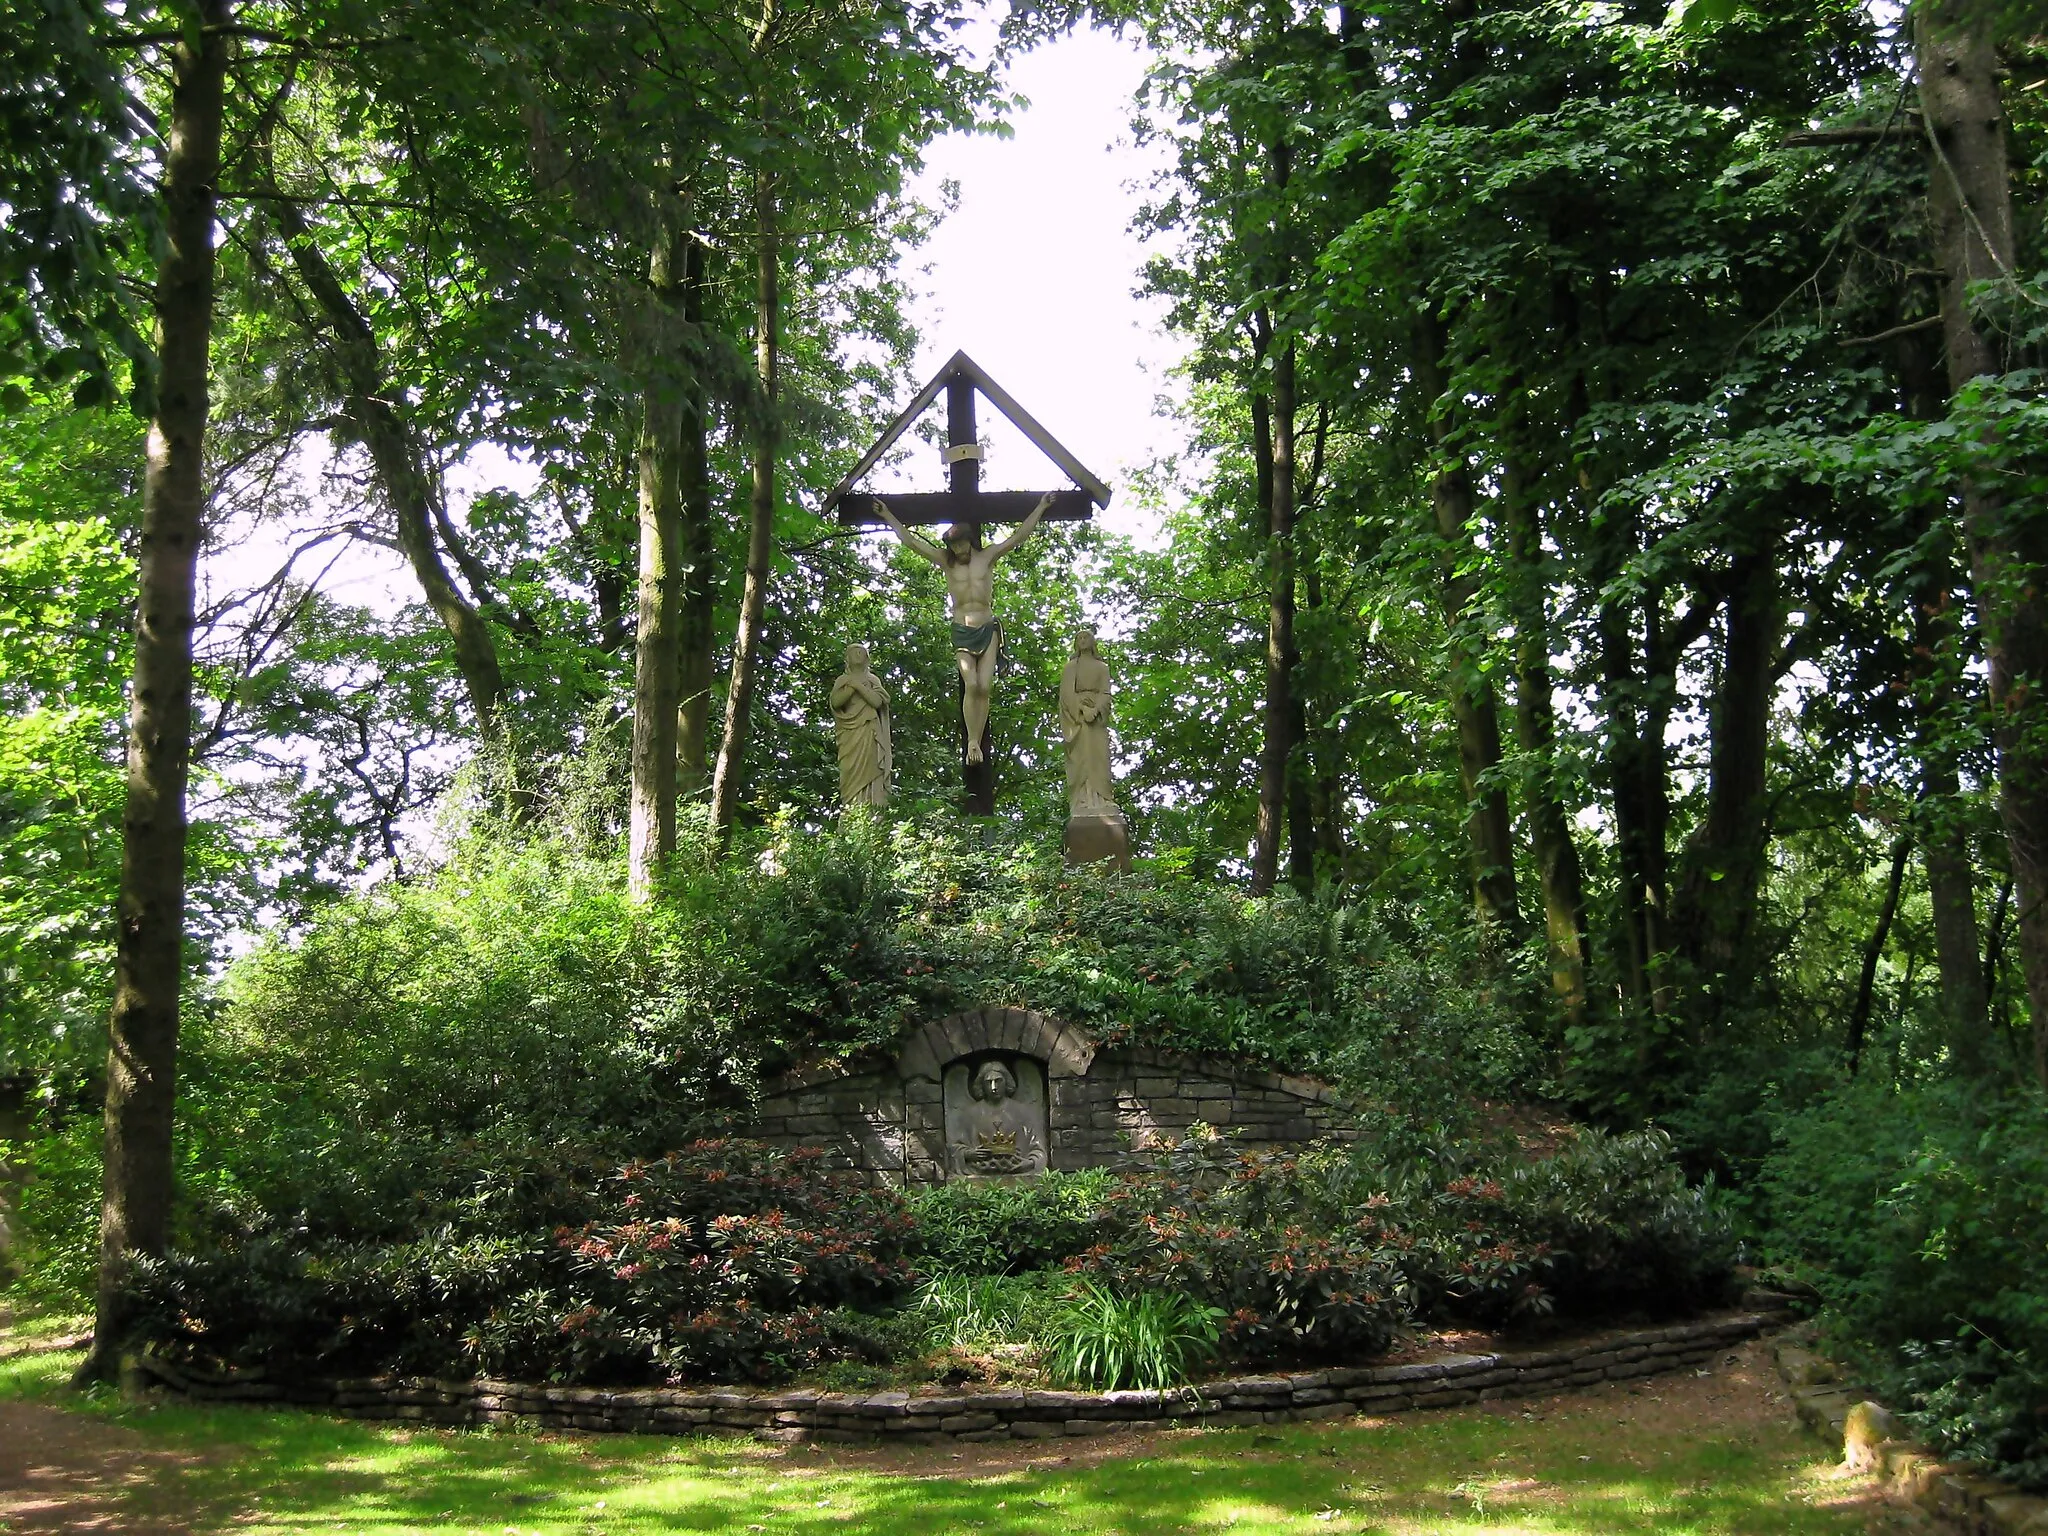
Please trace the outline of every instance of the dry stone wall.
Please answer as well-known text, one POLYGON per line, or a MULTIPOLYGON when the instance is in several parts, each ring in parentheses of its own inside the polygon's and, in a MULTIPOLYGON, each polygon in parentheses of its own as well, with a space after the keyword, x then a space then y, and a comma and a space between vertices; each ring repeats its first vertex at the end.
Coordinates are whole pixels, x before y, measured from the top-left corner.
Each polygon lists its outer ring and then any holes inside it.
POLYGON ((1000 1061, 1027 1087, 1042 1079, 1046 1095, 1039 1166, 1068 1169, 1115 1164, 1200 1122, 1225 1129, 1247 1150, 1275 1150, 1321 1137, 1346 1138, 1355 1134, 1353 1117, 1332 1089, 1311 1079, 1263 1072, 1223 1062, 1140 1048, 1102 1048, 1076 1027, 1024 1009, 983 1007, 914 1030, 893 1060, 795 1073, 770 1084, 748 1133, 781 1146, 823 1146, 834 1163, 888 1182, 920 1185, 962 1175, 963 1141, 974 1132, 957 1088, 949 1102, 947 1079, 960 1083, 982 1063, 1000 1061))
POLYGON ((1894 1497, 1915 1506, 1945 1530, 1976 1536, 2048 1536, 2048 1498, 2022 1492, 2016 1485, 1985 1475, 1983 1468, 1966 1463, 1945 1461, 1905 1435, 1897 1417, 1870 1396, 1870 1389, 1843 1379, 1837 1363, 1818 1351, 1816 1327, 1809 1321, 1785 1332, 1774 1341, 1772 1351, 1799 1418, 1831 1446, 1840 1448, 1846 1470, 1872 1475, 1894 1497))
POLYGON ((889 1440, 907 1444, 1051 1439, 1182 1425, 1244 1426, 1448 1407, 1696 1368, 1774 1321, 1769 1314, 1736 1312, 1654 1329, 1609 1333, 1544 1350, 1443 1356, 1395 1365, 1349 1367, 1225 1378, 1171 1391, 1088 1392, 1023 1390, 848 1393, 809 1390, 669 1389, 607 1390, 498 1382, 385 1378, 294 1383, 268 1381, 259 1375, 203 1376, 145 1357, 144 1366, 164 1387, 199 1400, 302 1405, 356 1418, 468 1426, 515 1425, 596 1432, 747 1436, 776 1442, 889 1440))

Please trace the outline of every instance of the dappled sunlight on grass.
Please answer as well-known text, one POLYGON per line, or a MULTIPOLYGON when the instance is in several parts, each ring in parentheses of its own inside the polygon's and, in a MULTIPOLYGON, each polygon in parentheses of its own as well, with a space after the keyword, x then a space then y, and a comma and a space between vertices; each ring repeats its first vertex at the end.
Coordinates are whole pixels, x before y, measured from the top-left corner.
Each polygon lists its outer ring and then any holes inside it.
POLYGON ((61 1387, 73 1355, 0 1362, 0 1395, 60 1400, 169 1447, 215 1451, 170 1468, 192 1530, 386 1536, 428 1531, 498 1536, 636 1536, 692 1532, 777 1533, 781 1536, 906 1536, 967 1531, 1143 1536, 1190 1532, 1261 1536, 1319 1532, 1403 1536, 1440 1532, 1525 1536, 1737 1536, 1874 1530, 1870 1484, 1840 1474, 1786 1423, 1770 1420, 1645 1427, 1627 1418, 1628 1398, 1570 1399, 1571 1411, 1548 1414, 1472 1409, 1410 1417, 1260 1430, 1188 1431, 1120 1440, 915 1452, 816 1448, 770 1449, 743 1442, 398 1429, 289 1413, 178 1404, 82 1404, 61 1387))

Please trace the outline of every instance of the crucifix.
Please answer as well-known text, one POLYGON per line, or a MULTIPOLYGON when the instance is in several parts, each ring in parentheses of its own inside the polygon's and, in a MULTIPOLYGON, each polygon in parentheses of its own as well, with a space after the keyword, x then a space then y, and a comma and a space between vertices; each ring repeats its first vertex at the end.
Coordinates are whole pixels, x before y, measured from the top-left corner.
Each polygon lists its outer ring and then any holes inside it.
POLYGON ((963 352, 957 352, 893 422, 855 468, 826 496, 822 511, 848 526, 889 527, 906 546, 938 566, 947 578, 961 688, 960 746, 965 808, 971 814, 993 814, 995 802, 993 730, 989 722, 990 692, 1001 650, 1001 625, 992 600, 995 561, 1029 537, 1041 521, 1082 521, 1109 502, 1111 491, 963 352), (947 400, 947 490, 882 497, 852 490, 943 390, 947 400), (1074 490, 984 492, 980 484, 982 452, 976 421, 976 394, 983 396, 1075 482, 1074 490), (984 528, 993 523, 1016 525, 1009 537, 992 545, 985 543, 984 528), (912 531, 916 526, 948 525, 937 543, 912 531))

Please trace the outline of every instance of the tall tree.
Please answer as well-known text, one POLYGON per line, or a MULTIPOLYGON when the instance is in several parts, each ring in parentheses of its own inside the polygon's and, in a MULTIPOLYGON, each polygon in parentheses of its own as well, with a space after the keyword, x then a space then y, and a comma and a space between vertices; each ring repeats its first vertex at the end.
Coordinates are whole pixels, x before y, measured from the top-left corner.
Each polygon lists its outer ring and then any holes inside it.
POLYGON ((1745 994, 1755 947, 1750 943, 1770 835, 1766 797, 1771 715, 1780 674, 1779 653, 1785 620, 1779 573, 1784 554, 1776 529, 1769 518, 1737 534, 1752 546, 1735 552, 1727 574, 1717 686, 1712 703, 1706 809, 1686 848, 1684 875, 1673 899, 1679 942, 1701 996, 1700 1024, 1711 1027, 1745 994))
POLYGON ((1448 395, 1447 332, 1438 317, 1426 313, 1418 325, 1414 367, 1437 456, 1431 477, 1430 500, 1440 550, 1442 607, 1449 638, 1446 680, 1457 734, 1460 783, 1467 803, 1467 850, 1474 910, 1483 931, 1512 941, 1519 926, 1512 831, 1506 786, 1501 777, 1502 745, 1496 694, 1486 668, 1486 645, 1478 633, 1484 620, 1476 602, 1482 586, 1472 532, 1477 513, 1471 474, 1448 395))
POLYGON ((763 167, 755 176, 756 266, 755 358, 759 391, 752 436, 748 543, 743 594, 732 659, 722 739, 712 786, 711 823, 721 834, 732 825, 751 726, 753 698, 757 683, 768 585, 773 573, 780 386, 781 261, 776 184, 773 173, 763 167))
MULTIPOLYGON (((701 370, 684 398, 682 414, 682 588, 678 626, 680 657, 678 667, 678 793, 693 796, 709 787, 711 760, 708 741, 714 663, 717 580, 708 423, 710 401, 701 370)), ((706 253, 703 241, 691 238, 686 248, 683 299, 685 325, 701 338, 706 320, 706 253)))
MULTIPOLYGON (((695 385, 684 381, 675 327, 658 323, 652 328, 662 341, 654 346, 644 393, 638 459, 639 530, 636 640, 629 801, 629 888, 636 898, 646 900, 676 844, 677 746, 680 653, 678 627, 681 578, 687 394, 695 385)), ((676 309, 685 283, 688 240, 671 209, 650 255, 648 282, 651 303, 662 312, 676 309)))
POLYGON ((445 629, 481 734, 488 738, 500 731, 504 679, 496 639, 487 620, 452 578, 441 554, 435 524, 446 517, 439 507, 439 492, 420 434, 404 413, 401 393, 390 385, 373 328, 330 262, 303 214, 290 198, 278 193, 271 203, 289 256, 313 301, 349 430, 367 449, 378 486, 395 521, 398 545, 429 607, 445 629))
MULTIPOLYGON (((1990 1070, 1989 990, 1982 964, 1970 827, 1964 811, 1960 764, 1971 723, 1958 721, 1958 706, 1966 695, 1966 656, 1958 618, 1956 567, 1958 540, 1944 519, 1909 591, 1915 654, 1923 661, 1916 715, 1911 731, 1922 769, 1915 833, 1925 867, 1943 1011, 1953 1064, 1962 1075, 1976 1077, 1990 1070)), ((1897 337, 1902 404, 1908 417, 1937 422, 1947 414, 1948 393, 1937 342, 1924 326, 1897 337)))
MULTIPOLYGON (((1949 380, 1954 395, 2006 372, 2005 342, 1982 304, 1984 294, 2011 288, 2015 255, 2011 178, 1994 24, 2000 8, 1977 0, 1916 0, 1911 10, 1922 114, 1929 158, 1929 198, 1949 380)), ((2038 682, 2048 675, 2048 539, 2033 519, 2006 505, 1985 477, 1973 476, 1958 488, 1976 601, 1982 621, 1999 763, 2000 804, 2017 904, 2018 949, 2032 1024, 2034 1074, 2048 1086, 2048 700, 2038 682)))
POLYGON ((1550 645, 1551 634, 1541 509, 1520 456, 1510 456, 1503 465, 1500 507, 1505 529, 1508 604, 1514 627, 1515 714, 1518 744, 1525 765, 1521 777, 1544 921, 1553 990, 1570 1026, 1584 1023, 1588 1006, 1588 956, 1583 873, 1559 783, 1556 709, 1550 645))
MULTIPOLYGON (((1253 407, 1262 449, 1261 486, 1264 493, 1267 608, 1264 667, 1265 684, 1256 827, 1251 876, 1253 894, 1269 894, 1277 880, 1285 821, 1289 764, 1295 743, 1297 712, 1291 684, 1296 657, 1294 632, 1296 568, 1294 541, 1296 470, 1297 355, 1293 338, 1276 338, 1270 313, 1262 312, 1256 321, 1271 368, 1270 389, 1255 382, 1253 407)), ((1276 154, 1275 181, 1284 184, 1285 159, 1276 154)))
POLYGON ((202 0, 174 46, 162 189, 164 241, 155 290, 158 379, 144 481, 118 933, 104 1109, 104 1171, 99 1274, 93 1346, 78 1371, 82 1380, 116 1374, 126 1327, 125 1288, 134 1256, 161 1256, 168 1240, 173 1184, 174 1102, 185 944, 185 868, 197 564, 204 528, 209 370, 215 283, 214 231, 232 11, 229 0, 202 0))

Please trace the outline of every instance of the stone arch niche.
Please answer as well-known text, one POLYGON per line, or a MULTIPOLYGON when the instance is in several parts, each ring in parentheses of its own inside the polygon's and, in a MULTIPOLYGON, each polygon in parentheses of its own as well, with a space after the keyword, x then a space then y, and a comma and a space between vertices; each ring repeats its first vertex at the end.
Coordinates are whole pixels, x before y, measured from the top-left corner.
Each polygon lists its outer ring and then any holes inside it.
POLYGON ((783 1146, 822 1146, 831 1162, 888 1183, 925 1184, 955 1179, 1015 1179, 1045 1170, 1113 1165, 1200 1122, 1224 1129, 1249 1150, 1293 1146, 1317 1137, 1347 1138, 1356 1133, 1354 1117, 1325 1084, 1217 1061, 1131 1047, 1103 1048, 1078 1027, 1026 1009, 987 1006, 911 1028, 892 1059, 846 1062, 790 1073, 765 1085, 758 1114, 743 1132, 783 1146))

